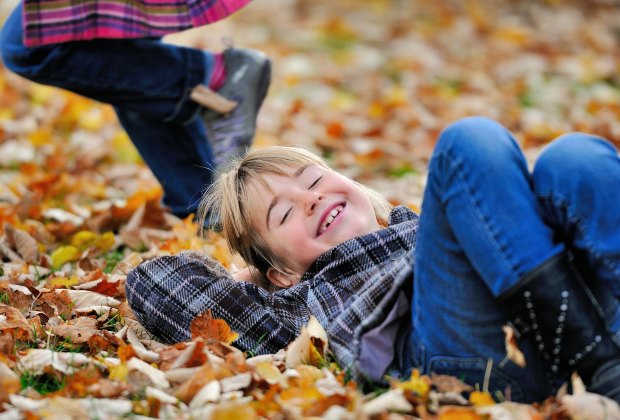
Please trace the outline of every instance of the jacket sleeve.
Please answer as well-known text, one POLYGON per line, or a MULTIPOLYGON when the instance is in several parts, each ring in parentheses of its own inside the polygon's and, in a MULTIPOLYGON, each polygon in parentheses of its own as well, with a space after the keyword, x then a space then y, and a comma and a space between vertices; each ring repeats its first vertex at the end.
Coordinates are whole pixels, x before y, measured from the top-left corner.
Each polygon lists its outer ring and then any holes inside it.
POLYGON ((244 351, 251 350, 258 354, 274 353, 287 345, 297 336, 301 328, 309 320, 305 305, 296 295, 288 292, 273 294, 251 283, 235 281, 221 265, 212 259, 193 253, 184 253, 174 256, 165 256, 144 262, 129 273, 126 282, 126 292, 128 303, 142 325, 151 333, 163 341, 169 343, 191 340, 190 324, 194 317, 210 309, 214 318, 223 318, 240 337, 232 344, 244 351))

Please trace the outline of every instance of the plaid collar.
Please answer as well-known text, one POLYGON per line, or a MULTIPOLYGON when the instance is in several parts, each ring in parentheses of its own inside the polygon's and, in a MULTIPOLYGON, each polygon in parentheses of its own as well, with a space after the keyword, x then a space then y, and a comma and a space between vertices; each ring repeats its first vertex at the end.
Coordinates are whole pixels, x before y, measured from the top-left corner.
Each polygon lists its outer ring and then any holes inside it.
POLYGON ((345 262, 349 266, 363 269, 370 264, 379 264, 387 259, 398 259, 411 250, 414 244, 417 224, 410 223, 417 220, 418 216, 406 206, 397 206, 390 213, 387 227, 368 234, 356 237, 341 244, 323 253, 310 267, 302 277, 301 283, 318 278, 324 278, 331 269, 338 269, 333 262, 345 262))

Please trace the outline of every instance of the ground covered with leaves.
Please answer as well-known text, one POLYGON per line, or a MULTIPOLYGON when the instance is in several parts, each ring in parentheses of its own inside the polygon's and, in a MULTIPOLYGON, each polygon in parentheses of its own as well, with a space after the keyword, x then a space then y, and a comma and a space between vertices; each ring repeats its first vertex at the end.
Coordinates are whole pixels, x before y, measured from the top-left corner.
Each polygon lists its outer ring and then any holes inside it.
MULTIPOLYGON (((596 419, 596 409, 618 409, 590 401, 591 395, 555 398, 538 405, 516 405, 484 392, 484 383, 475 391, 454 378, 417 376, 371 392, 363 392, 325 355, 320 328, 309 327, 295 344, 295 350, 266 356, 243 354, 230 345, 236 336, 221 321, 204 314, 193 323, 193 341, 170 346, 161 344, 142 329, 127 306, 124 290, 125 275, 143 259, 192 249, 216 258, 227 267, 241 263, 215 234, 201 242, 191 220, 178 220, 159 205, 162 191, 117 123, 111 108, 53 88, 32 84, 0 68, 0 392, 0 418, 113 418, 118 417, 211 418, 365 418, 411 417, 456 419, 497 418, 579 418, 579 409, 596 419)), ((392 201, 419 208, 427 159, 440 129, 461 116, 483 114, 498 119, 514 131, 531 158, 553 137, 571 130, 593 132, 620 144, 620 11, 613 1, 520 1, 306 0, 259 0, 225 22, 170 37, 169 41, 219 51, 222 37, 233 37, 236 45, 261 49, 274 60, 274 82, 260 117, 256 145, 300 144, 320 153, 337 169, 381 191, 392 201)))

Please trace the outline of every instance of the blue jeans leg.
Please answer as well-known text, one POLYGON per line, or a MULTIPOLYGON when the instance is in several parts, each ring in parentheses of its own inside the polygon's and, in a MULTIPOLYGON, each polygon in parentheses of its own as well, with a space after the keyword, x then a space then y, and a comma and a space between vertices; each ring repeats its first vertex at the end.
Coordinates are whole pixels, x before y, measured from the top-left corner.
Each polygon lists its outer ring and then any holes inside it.
POLYGON ((213 167, 206 135, 202 121, 198 116, 200 107, 188 98, 192 87, 204 82, 208 69, 204 51, 165 44, 156 39, 106 39, 28 48, 23 45, 21 14, 22 8, 20 4, 6 21, 0 35, 0 49, 5 66, 24 77, 39 83, 60 87, 99 101, 113 105, 124 127, 164 188, 166 203, 180 216, 184 216, 204 187, 204 180, 210 182, 211 176, 203 173, 213 167))
POLYGON ((138 149, 141 155, 160 183, 165 193, 163 203, 170 208, 173 214, 183 217, 189 214, 196 214, 203 190, 212 182, 213 172, 209 162, 213 161, 212 151, 207 141, 204 125, 200 119, 195 119, 187 123, 166 122, 148 117, 141 113, 123 110, 116 107, 116 112, 119 120, 138 149))
POLYGON ((553 227, 558 240, 564 242, 575 257, 575 262, 604 310, 610 331, 615 334, 616 342, 620 343, 620 257, 620 158, 616 149, 612 144, 601 138, 581 133, 572 133, 560 137, 543 150, 534 167, 533 174, 534 191, 543 209, 543 215, 546 223, 553 227))
POLYGON ((513 285, 526 273, 565 249, 584 255, 586 269, 593 275, 586 280, 603 303, 610 329, 617 333, 618 299, 614 295, 620 282, 617 269, 620 249, 620 202, 615 200, 620 180, 620 165, 615 149, 603 140, 580 134, 567 135, 551 144, 542 154, 531 176, 518 146, 508 131, 493 121, 480 117, 461 120, 445 130, 440 137, 429 167, 429 179, 424 198, 416 250, 413 314, 413 341, 415 362, 426 372, 434 371, 462 376, 470 383, 483 383, 485 367, 492 366, 489 384, 492 391, 510 389, 513 400, 538 400, 550 395, 558 384, 558 378, 549 376, 531 340, 526 338, 519 343, 528 364, 524 369, 504 360, 505 350, 501 326, 514 317, 512 308, 497 306, 496 297, 513 285))
POLYGON ((547 376, 534 346, 529 343, 520 343, 529 365, 523 369, 505 359, 504 337, 501 328, 513 315, 509 308, 498 307, 495 297, 517 282, 521 276, 564 249, 563 245, 555 241, 553 230, 543 222, 541 209, 534 195, 526 162, 517 144, 509 132, 499 124, 485 118, 475 117, 456 122, 441 134, 429 166, 429 177, 424 197, 415 255, 414 299, 412 306, 414 362, 424 371, 453 374, 481 387, 485 384, 485 373, 490 365, 489 390, 509 393, 513 400, 536 401, 550 395, 554 384, 547 376))

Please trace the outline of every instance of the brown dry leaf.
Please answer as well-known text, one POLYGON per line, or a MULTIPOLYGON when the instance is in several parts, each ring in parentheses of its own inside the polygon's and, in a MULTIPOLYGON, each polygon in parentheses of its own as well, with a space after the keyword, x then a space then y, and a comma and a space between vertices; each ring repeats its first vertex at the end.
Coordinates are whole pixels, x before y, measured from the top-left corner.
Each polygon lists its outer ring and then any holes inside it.
POLYGON ((206 341, 220 341, 229 344, 236 340, 238 338, 238 334, 232 331, 224 319, 214 319, 211 314, 211 310, 207 310, 193 319, 190 325, 192 339, 202 338, 206 341))
POLYGON ((29 311, 32 306, 34 302, 34 298, 32 294, 28 288, 24 286, 18 285, 10 285, 8 292, 9 302, 11 306, 23 312, 29 311))
POLYGON ((25 262, 32 264, 38 262, 39 258, 38 242, 26 231, 18 229, 11 225, 5 223, 4 228, 5 236, 9 245, 14 249, 15 249, 25 262))
POLYGON ((109 281, 107 277, 99 279, 86 282, 74 287, 74 289, 81 290, 86 290, 108 296, 113 297, 117 297, 121 296, 125 292, 122 289, 123 284, 119 281, 109 281))
POLYGON ((433 372, 431 375, 431 382, 434 387, 440 392, 444 393, 449 392, 454 392, 459 393, 472 391, 473 387, 469 385, 457 378, 453 376, 445 375, 440 375, 433 372))
POLYGON ((0 404, 4 403, 9 401, 9 395, 17 393, 21 390, 21 385, 19 376, 12 371, 4 362, 0 362, 0 404))
POLYGON ((505 335, 505 346, 507 354, 506 357, 518 366, 522 368, 526 366, 526 363, 524 355, 520 350, 515 336, 515 332, 513 328, 507 325, 506 325, 501 328, 505 335))
POLYGON ((197 340, 190 343, 179 343, 167 347, 159 352, 161 362, 160 363, 160 369, 164 371, 184 367, 195 367, 203 365, 208 359, 205 350, 205 343, 201 340, 197 340))
POLYGON ((79 317, 68 321, 63 325, 53 326, 49 329, 52 333, 67 339, 74 344, 80 344, 88 342, 93 335, 99 335, 99 331, 97 327, 97 320, 89 317, 79 317))
POLYGON ((12 333, 15 338, 19 340, 30 341, 34 339, 35 329, 31 323, 26 319, 20 311, 10 306, 0 304, 0 330, 4 333, 8 332, 12 333))
POLYGON ((40 300, 42 303, 41 307, 48 317, 59 316, 68 319, 73 309, 73 303, 68 291, 69 290, 57 290, 44 293, 41 295, 40 300))

